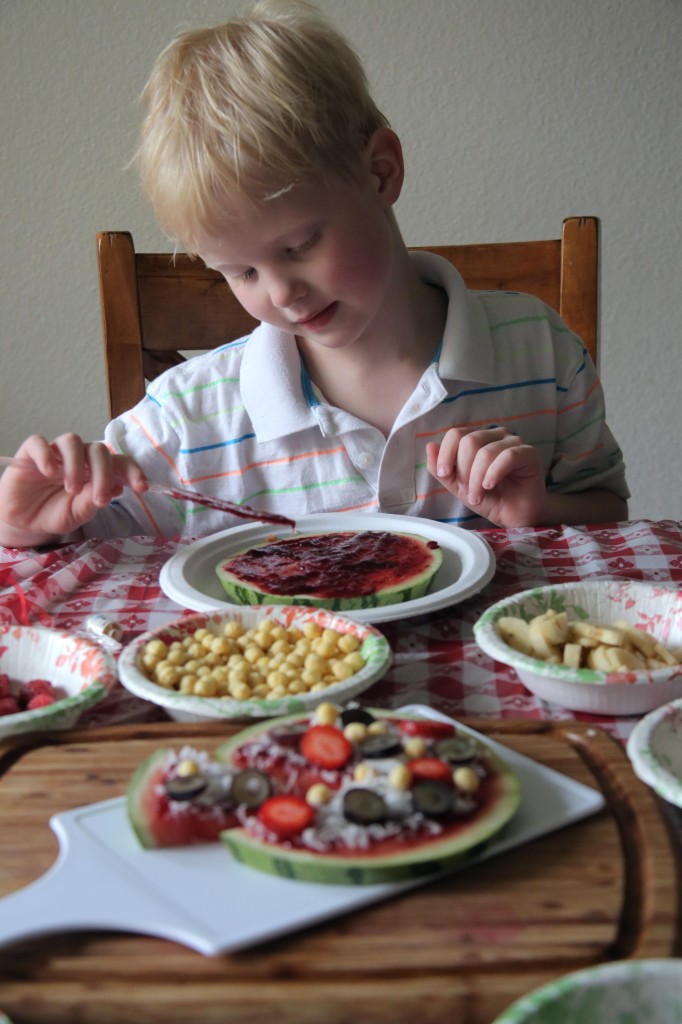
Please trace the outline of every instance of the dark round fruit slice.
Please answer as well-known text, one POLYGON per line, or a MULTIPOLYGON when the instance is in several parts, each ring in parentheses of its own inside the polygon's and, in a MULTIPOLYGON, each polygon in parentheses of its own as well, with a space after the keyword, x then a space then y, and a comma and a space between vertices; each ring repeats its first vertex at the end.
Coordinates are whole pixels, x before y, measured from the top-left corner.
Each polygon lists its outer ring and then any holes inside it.
POLYGON ((267 775, 257 769, 244 769, 234 777, 231 790, 231 796, 235 803, 242 805, 249 809, 256 809, 272 794, 272 784, 267 775))
POLYGON ((412 788, 412 799, 414 808, 429 817, 439 817, 448 814, 453 808, 453 787, 444 782, 433 780, 417 782, 412 788))
POLYGON ((382 796, 375 791, 359 787, 355 787, 345 792, 343 800, 343 814, 346 819, 356 824, 367 825, 385 821, 388 816, 388 808, 382 796))
POLYGON ((274 604, 310 605, 338 610, 372 608, 413 600, 424 595, 442 563, 442 551, 437 543, 415 535, 381 530, 366 530, 339 533, 309 534, 283 538, 239 552, 219 562, 215 570, 230 600, 239 605, 274 604))
POLYGON ((402 751, 402 745, 400 741, 396 736, 389 733, 370 735, 361 743, 361 752, 364 757, 369 758, 381 758, 394 756, 402 751))
POLYGON ((459 763, 471 760, 477 754, 477 747, 473 740, 465 736, 455 736, 437 741, 434 745, 434 751, 437 756, 452 763, 459 763))
POLYGON ((200 773, 196 773, 191 775, 176 775, 165 780, 165 790, 170 799, 177 801, 190 801, 194 799, 204 791, 208 784, 208 780, 200 773))
POLYGON ((344 727, 350 723, 359 722, 362 724, 368 725, 375 721, 374 717, 367 709, 360 707, 349 707, 342 710, 340 716, 341 722, 344 727))

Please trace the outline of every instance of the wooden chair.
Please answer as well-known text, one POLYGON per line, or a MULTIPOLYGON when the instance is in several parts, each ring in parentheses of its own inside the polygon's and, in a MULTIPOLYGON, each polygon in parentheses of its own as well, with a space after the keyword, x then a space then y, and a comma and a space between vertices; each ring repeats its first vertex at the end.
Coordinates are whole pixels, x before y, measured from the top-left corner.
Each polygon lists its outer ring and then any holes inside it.
MULTIPOLYGON (((183 254, 136 253, 132 237, 128 232, 98 232, 97 239, 101 306, 110 415, 114 417, 136 404, 144 396, 145 385, 164 370, 183 361, 182 353, 210 349, 247 334, 256 323, 240 306, 221 275, 207 268, 202 261, 183 254)), ((452 261, 472 289, 512 290, 533 293, 559 312, 569 327, 580 336, 595 362, 597 357, 598 310, 598 219, 574 217, 564 220, 561 238, 553 240, 424 247, 452 261)))

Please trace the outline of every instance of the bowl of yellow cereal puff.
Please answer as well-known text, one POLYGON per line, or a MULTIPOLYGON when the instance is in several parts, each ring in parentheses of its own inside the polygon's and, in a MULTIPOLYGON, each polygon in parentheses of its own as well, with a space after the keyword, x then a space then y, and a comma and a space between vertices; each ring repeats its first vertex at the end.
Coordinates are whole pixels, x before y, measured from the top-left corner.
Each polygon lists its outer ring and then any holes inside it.
POLYGON ((682 695, 682 590, 673 586, 626 580, 599 579, 541 587, 515 594, 489 607, 473 626, 478 646, 495 661, 512 667, 526 688, 542 699, 576 711, 613 716, 644 714, 682 695))
POLYGON ((307 712, 326 700, 342 704, 364 691, 388 670, 392 654, 387 639, 374 627, 330 610, 308 607, 276 605, 246 607, 225 612, 192 614, 142 635, 123 649, 117 666, 122 684, 138 697, 161 706, 176 721, 192 722, 220 719, 258 718, 307 712))

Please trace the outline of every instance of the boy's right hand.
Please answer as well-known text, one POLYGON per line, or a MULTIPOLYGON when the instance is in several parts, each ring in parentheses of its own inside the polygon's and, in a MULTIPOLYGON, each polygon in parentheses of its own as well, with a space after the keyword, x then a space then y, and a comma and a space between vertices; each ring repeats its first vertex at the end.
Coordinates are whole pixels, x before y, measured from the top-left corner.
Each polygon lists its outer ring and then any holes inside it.
POLYGON ((17 547, 28 547, 57 541, 75 533, 127 486, 138 492, 146 490, 147 484, 143 472, 133 460, 125 456, 113 455, 102 443, 85 443, 75 434, 69 433, 59 437, 51 443, 39 435, 30 436, 17 451, 16 457, 31 464, 27 469, 8 467, 0 478, 0 545, 17 547))

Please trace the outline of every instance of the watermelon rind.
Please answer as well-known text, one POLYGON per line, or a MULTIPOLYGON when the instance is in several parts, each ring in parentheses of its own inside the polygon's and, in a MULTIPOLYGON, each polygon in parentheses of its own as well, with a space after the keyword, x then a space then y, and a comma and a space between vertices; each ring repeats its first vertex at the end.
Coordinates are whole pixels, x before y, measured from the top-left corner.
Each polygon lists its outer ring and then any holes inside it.
POLYGON ((126 804, 128 817, 132 828, 140 843, 146 849, 156 848, 158 844, 153 829, 153 821, 154 817, 150 803, 154 788, 162 782, 169 759, 173 752, 165 747, 155 751, 137 767, 128 784, 126 804))
MULTIPOLYGON (((229 559, 222 559, 216 567, 216 573, 227 595, 233 603, 240 605, 277 604, 312 606, 340 611, 359 610, 381 607, 415 600, 425 595, 435 575, 441 567, 443 555, 440 547, 428 547, 431 561, 427 569, 398 584, 387 587, 370 595, 327 598, 310 595, 280 595, 250 587, 222 566, 243 552, 232 553, 229 559)), ((417 535, 393 531, 395 535, 409 538, 427 546, 426 539, 417 535)), ((306 536, 322 536, 319 534, 307 534, 306 536)))
MULTIPOLYGON (((494 802, 482 820, 470 822, 464 831, 386 855, 372 854, 339 855, 313 852, 262 841, 239 827, 222 831, 220 837, 235 859, 255 869, 281 877, 303 881, 329 884, 364 885, 393 882, 451 870, 479 855, 515 814, 520 804, 521 792, 519 780, 507 764, 484 744, 480 744, 497 774, 498 787, 494 802)), ((221 746, 216 753, 217 759, 230 760, 232 752, 251 737, 277 724, 299 721, 310 716, 293 715, 264 726, 262 722, 241 732, 221 746)), ((375 717, 412 717, 375 709, 370 709, 375 717)))

